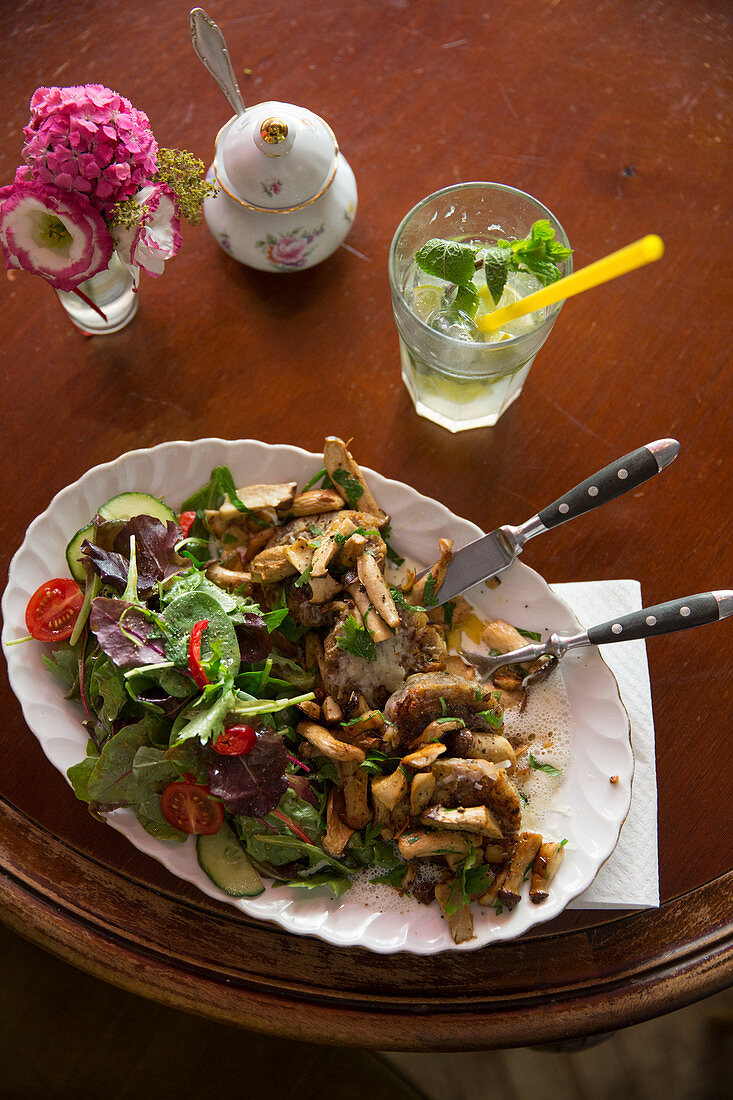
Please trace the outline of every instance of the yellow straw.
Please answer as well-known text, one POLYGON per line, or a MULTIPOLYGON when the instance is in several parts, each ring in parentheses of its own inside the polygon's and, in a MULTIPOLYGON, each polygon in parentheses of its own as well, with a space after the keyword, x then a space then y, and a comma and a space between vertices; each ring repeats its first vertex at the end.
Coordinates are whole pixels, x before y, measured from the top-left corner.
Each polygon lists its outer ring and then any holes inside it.
POLYGON ((476 319, 476 323, 483 332, 493 332, 515 319, 604 283, 662 257, 664 250, 663 242, 659 236, 650 234, 554 283, 535 292, 503 308, 476 319))

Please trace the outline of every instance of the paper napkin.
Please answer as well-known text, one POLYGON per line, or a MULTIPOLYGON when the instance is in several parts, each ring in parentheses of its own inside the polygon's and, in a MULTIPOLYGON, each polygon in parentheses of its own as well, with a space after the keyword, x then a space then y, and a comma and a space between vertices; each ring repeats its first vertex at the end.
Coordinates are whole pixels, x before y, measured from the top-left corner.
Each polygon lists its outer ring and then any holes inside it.
MULTIPOLYGON (((659 906, 659 887, 657 833, 657 799, 654 730, 646 646, 642 639, 598 647, 602 656, 617 679, 621 697, 629 715, 635 764, 630 811, 622 828, 617 846, 589 888, 569 905, 569 909, 640 909, 659 906)), ((642 608, 641 584, 633 579, 555 584, 550 586, 572 609, 585 628, 642 608)))

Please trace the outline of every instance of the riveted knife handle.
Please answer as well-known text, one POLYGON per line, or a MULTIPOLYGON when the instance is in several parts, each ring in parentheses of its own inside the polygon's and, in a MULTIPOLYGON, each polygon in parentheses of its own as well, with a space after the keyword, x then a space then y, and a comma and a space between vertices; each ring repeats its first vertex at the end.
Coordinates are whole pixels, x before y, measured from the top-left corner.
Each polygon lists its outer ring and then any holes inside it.
POLYGON ((643 639, 658 635, 667 634, 714 622, 733 613, 733 592, 722 591, 703 593, 673 600, 637 611, 591 628, 586 633, 591 644, 597 645, 626 640, 643 639))
POLYGON ((539 519, 546 529, 550 529, 587 512, 639 486, 670 464, 679 452, 679 442, 673 439, 663 439, 639 448, 610 464, 565 494, 539 513, 539 519))

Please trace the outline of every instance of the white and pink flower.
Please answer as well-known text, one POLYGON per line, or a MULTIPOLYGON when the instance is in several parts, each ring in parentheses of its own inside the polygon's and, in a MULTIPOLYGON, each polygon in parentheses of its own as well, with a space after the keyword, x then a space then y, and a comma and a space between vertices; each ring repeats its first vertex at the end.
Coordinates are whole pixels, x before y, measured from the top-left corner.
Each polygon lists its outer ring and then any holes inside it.
POLYGON ((42 276, 56 289, 70 291, 107 267, 113 250, 112 238, 103 217, 85 198, 36 182, 16 178, 12 185, 0 188, 0 243, 6 267, 26 270, 42 276))
POLYGON ((151 184, 141 189, 134 197, 134 202, 141 207, 141 216, 137 225, 131 228, 115 228, 115 248, 120 259, 131 271, 137 285, 140 267, 151 277, 158 277, 163 273, 166 261, 176 255, 181 245, 180 223, 174 196, 164 184, 151 184))

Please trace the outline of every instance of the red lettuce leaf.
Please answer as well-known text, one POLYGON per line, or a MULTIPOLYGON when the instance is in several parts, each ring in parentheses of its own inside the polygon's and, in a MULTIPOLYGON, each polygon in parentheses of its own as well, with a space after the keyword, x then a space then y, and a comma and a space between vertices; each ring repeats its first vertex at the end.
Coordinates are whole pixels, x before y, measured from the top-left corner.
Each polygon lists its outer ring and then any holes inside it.
POLYGON ((212 759, 208 760, 209 786, 212 795, 222 799, 227 809, 232 813, 250 817, 261 817, 275 809, 288 787, 288 777, 285 771, 287 763, 287 751, 281 737, 275 734, 258 731, 253 749, 245 756, 218 756, 212 750, 212 759))
POLYGON ((91 603, 90 626, 101 648, 119 668, 125 669, 141 667, 160 662, 166 658, 163 639, 155 636, 158 632, 155 624, 147 619, 136 606, 126 601, 97 596, 91 603))

